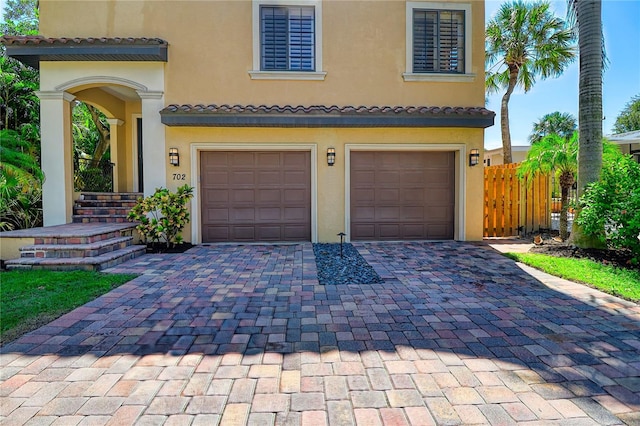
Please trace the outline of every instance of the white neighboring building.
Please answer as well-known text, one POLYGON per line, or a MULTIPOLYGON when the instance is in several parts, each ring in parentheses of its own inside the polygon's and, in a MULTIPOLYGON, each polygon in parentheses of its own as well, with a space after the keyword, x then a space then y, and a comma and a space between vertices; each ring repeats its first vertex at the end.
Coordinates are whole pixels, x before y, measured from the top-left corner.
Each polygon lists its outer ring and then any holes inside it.
MULTIPOLYGON (((502 147, 489 150, 485 149, 484 154, 484 165, 485 167, 504 164, 503 157, 503 151, 502 147)), ((527 146, 512 146, 512 157, 513 163, 518 163, 523 161, 526 157, 530 148, 528 144, 527 146)))
POLYGON ((620 146, 621 151, 626 154, 631 154, 640 164, 640 129, 635 131, 627 132, 623 133, 610 135, 606 136, 608 140, 620 146))

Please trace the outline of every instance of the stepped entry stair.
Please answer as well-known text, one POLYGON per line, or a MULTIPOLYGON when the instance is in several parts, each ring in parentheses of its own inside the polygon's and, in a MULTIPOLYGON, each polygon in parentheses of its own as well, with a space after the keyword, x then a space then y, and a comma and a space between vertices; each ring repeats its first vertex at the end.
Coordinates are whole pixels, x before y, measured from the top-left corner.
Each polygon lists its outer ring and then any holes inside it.
POLYGON ((126 221, 126 216, 129 210, 141 195, 137 193, 82 193, 74 208, 73 223, 61 225, 5 232, 0 233, 0 239, 7 243, 12 238, 24 241, 32 240, 33 243, 19 247, 20 257, 16 259, 6 260, 5 265, 7 269, 90 270, 97 271, 111 267, 144 254, 147 246, 134 244, 137 224, 126 221))

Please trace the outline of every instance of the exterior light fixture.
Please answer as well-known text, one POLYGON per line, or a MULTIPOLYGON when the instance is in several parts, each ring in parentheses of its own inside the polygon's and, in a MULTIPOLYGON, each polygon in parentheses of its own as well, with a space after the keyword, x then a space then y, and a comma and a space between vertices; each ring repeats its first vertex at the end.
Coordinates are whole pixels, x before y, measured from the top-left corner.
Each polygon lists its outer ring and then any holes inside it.
POLYGON ((333 166, 335 163, 335 157, 336 155, 335 148, 328 148, 327 151, 327 163, 329 166, 333 166))
POLYGON ((476 166, 478 163, 479 165, 479 157, 480 159, 479 149, 472 149, 470 150, 469 159, 469 166, 476 166))
POLYGON ((170 148, 169 151, 169 163, 174 166, 179 166, 179 156, 178 149, 176 148, 170 148))

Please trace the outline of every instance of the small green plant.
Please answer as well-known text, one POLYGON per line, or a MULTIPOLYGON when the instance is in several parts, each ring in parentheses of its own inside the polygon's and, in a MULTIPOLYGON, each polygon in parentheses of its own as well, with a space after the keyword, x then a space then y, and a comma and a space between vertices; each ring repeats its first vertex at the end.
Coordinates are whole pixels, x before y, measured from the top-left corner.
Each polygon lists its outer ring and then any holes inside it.
POLYGON ((586 192, 580 200, 581 213, 577 219, 578 223, 584 227, 585 233, 599 236, 599 230, 604 228, 608 246, 615 248, 625 248, 631 250, 634 263, 640 262, 640 210, 640 165, 631 156, 620 154, 605 162, 600 181, 591 184, 586 192))
POLYGON ((142 235, 146 243, 166 243, 167 248, 182 242, 182 237, 180 233, 184 227, 191 219, 186 205, 193 196, 193 187, 185 185, 178 188, 175 193, 165 188, 158 188, 152 196, 139 199, 137 203, 128 214, 128 220, 140 222, 136 228, 142 235))

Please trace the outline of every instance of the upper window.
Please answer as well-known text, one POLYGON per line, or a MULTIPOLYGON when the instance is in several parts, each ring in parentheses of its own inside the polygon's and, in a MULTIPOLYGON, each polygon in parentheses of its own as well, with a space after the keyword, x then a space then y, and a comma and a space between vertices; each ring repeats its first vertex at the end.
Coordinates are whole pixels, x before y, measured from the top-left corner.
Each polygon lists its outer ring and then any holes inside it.
POLYGON ((326 73, 322 72, 321 47, 322 42, 321 25, 321 0, 253 0, 253 42, 254 68, 249 73, 253 79, 295 79, 318 80, 323 79, 326 73))
POLYGON ((464 29, 465 19, 463 11, 436 10, 413 10, 413 73, 433 72, 440 73, 464 73, 465 68, 464 59, 465 39, 464 29))
POLYGON ((315 16, 313 7, 284 7, 262 6, 260 10, 261 54, 261 71, 315 71, 315 16))
POLYGON ((407 2, 407 57, 406 72, 403 76, 406 81, 440 80, 445 81, 473 81, 474 76, 468 72, 471 65, 471 5, 460 3, 407 2))

